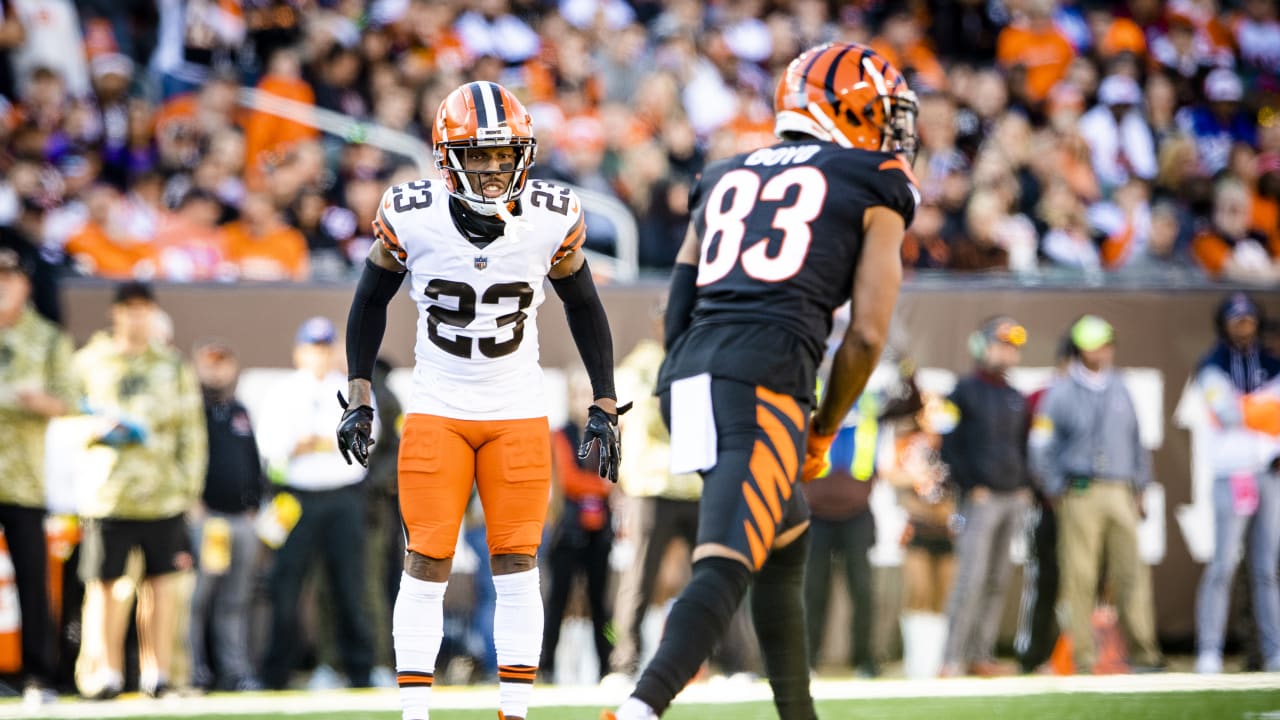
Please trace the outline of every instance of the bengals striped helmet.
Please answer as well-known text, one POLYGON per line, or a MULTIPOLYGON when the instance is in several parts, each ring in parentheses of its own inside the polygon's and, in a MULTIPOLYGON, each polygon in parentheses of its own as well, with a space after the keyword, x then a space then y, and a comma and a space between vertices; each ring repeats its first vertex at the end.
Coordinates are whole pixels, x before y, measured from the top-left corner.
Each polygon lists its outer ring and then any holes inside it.
POLYGON ((886 60, 866 45, 847 43, 828 43, 806 51, 789 64, 776 90, 774 106, 776 115, 775 132, 780 138, 789 133, 797 133, 836 143, 844 147, 904 153, 913 160, 917 141, 915 129, 917 102, 903 75, 886 60))
POLYGON ((433 130, 435 162, 450 193, 478 212, 488 215, 496 214, 498 206, 515 202, 522 193, 536 153, 536 141, 533 135, 531 116, 516 96, 495 82, 477 81, 462 85, 448 95, 438 110, 433 130), (504 194, 495 198, 486 197, 480 189, 482 171, 467 170, 464 155, 468 148, 511 147, 516 158, 508 172, 514 173, 504 194))

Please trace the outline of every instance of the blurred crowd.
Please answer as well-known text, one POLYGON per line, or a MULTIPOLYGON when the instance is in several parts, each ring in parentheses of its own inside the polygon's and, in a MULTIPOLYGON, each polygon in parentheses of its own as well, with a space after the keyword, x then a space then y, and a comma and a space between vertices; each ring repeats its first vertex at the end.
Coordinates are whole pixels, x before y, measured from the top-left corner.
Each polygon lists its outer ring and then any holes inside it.
MULTIPOLYGON (((1031 272, 1056 268, 1273 282, 1280 269, 1280 16, 1270 0, 994 1, 641 0, 4 0, 0 38, 0 142, 5 180, 0 186, 0 223, 18 228, 52 261, 85 275, 204 281, 342 279, 372 243, 370 223, 382 187, 418 176, 415 160, 374 147, 366 126, 348 125, 342 137, 237 102, 245 86, 427 140, 439 100, 457 84, 476 79, 497 81, 516 91, 533 113, 540 150, 533 175, 565 181, 621 201, 637 221, 641 267, 669 268, 687 223, 689 186, 706 162, 771 143, 774 80, 800 50, 829 40, 868 43, 904 71, 920 99, 921 151, 915 165, 923 200, 903 252, 910 268, 1031 272)), ((588 204, 588 246, 610 252, 618 237, 615 221, 588 204)))
MULTIPOLYGON (((910 232, 905 260, 919 267, 1036 269, 1057 266, 1093 272, 1164 273, 1188 270, 1206 277, 1274 283, 1280 242, 1276 219, 1280 132, 1273 118, 1280 67, 1275 44, 1280 35, 1274 3, 1251 1, 1230 6, 1213 2, 1056 3, 1032 0, 998 18, 992 7, 960 4, 952 21, 965 29, 964 43, 935 43, 939 57, 952 63, 918 75, 914 85, 923 95, 920 121, 923 150, 916 167, 925 201, 910 232)), ((901 17, 891 23, 920 58, 932 56, 915 17, 901 17)))

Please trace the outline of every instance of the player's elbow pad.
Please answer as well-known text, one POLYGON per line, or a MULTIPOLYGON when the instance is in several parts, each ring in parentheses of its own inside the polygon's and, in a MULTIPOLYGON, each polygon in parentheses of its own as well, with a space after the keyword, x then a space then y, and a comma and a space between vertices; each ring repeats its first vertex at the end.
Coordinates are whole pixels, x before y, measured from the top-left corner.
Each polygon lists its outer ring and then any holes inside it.
POLYGON ((349 313, 346 334, 346 352, 350 379, 371 379, 374 365, 386 327, 387 307, 396 294, 406 274, 385 269, 366 259, 364 268, 359 279, 349 313))
POLYGON ((595 397, 616 398, 613 373, 613 353, 611 332, 605 312, 588 268, 585 262, 583 266, 571 275, 561 278, 552 278, 551 285, 564 304, 567 323, 589 377, 595 397))

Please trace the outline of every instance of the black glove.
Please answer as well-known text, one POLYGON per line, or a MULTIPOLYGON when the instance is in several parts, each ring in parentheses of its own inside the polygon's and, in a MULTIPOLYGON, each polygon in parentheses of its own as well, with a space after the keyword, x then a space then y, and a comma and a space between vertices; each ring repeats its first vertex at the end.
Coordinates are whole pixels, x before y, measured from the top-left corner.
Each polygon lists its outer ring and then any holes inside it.
POLYGON ((374 415, 373 407, 366 405, 351 408, 339 390, 337 397, 340 405, 345 411, 337 428, 337 440, 340 451, 348 464, 352 464, 352 457, 364 467, 368 468, 369 449, 376 442, 372 437, 372 426, 374 415))
POLYGON ((596 405, 591 405, 588 411, 588 418, 584 426, 582 442, 578 451, 579 460, 587 459, 593 443, 599 441, 599 460, 598 475, 614 483, 618 483, 618 471, 620 462, 621 450, 617 426, 618 416, 630 409, 632 404, 628 403, 618 408, 617 414, 609 413, 596 405))

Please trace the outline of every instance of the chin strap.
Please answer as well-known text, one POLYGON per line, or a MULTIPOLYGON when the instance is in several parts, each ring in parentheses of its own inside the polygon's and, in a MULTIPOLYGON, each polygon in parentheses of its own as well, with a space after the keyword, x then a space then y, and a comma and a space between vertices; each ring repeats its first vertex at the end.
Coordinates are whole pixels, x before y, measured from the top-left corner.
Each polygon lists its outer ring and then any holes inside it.
POLYGON ((503 237, 516 241, 527 234, 527 230, 530 224, 528 219, 523 216, 517 217, 512 215, 505 202, 496 204, 497 215, 504 223, 503 237))

